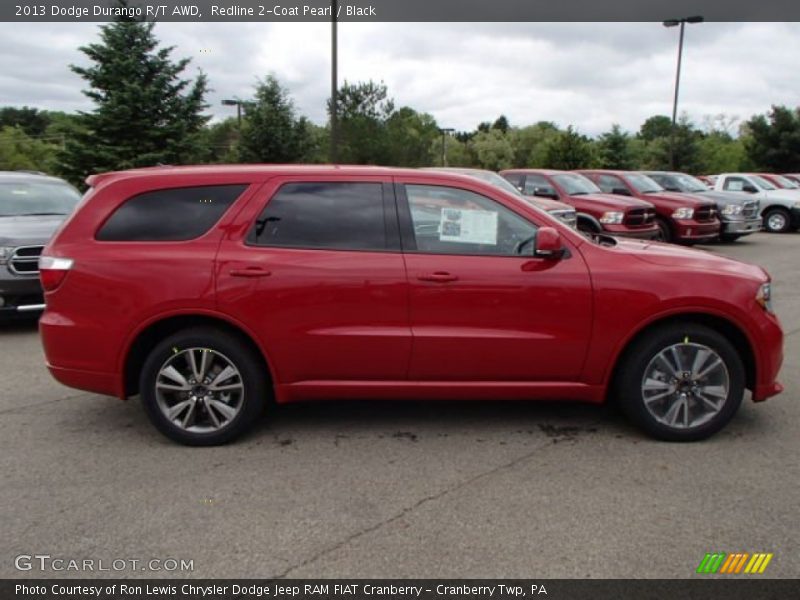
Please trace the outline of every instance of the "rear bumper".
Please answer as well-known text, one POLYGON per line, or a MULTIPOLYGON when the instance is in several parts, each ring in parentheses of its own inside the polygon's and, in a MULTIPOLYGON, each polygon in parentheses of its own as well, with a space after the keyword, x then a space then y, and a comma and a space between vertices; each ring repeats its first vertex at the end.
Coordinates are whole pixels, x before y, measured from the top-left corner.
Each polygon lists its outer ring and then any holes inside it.
POLYGON ((762 219, 759 217, 745 220, 727 221, 723 221, 722 226, 722 232, 725 234, 746 235, 760 231, 762 224, 762 219))
POLYGON ((94 372, 68 368, 58 367, 48 364, 48 368, 52 376, 61 383, 69 387, 100 394, 107 395, 118 395, 116 391, 118 377, 114 374, 94 372))

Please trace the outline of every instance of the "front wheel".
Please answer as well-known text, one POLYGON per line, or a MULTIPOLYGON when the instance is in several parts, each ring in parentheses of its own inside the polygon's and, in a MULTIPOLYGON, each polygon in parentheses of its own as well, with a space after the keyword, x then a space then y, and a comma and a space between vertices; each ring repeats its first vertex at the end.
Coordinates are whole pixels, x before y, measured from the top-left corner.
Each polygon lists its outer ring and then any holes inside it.
POLYGON ((615 384, 615 390, 625 414, 652 436, 666 441, 695 441, 707 438, 723 428, 732 418, 740 406, 744 392, 744 370, 741 358, 729 340, 716 331, 702 325, 685 323, 666 326, 653 331, 637 341, 625 354, 615 384))
POLYGON ((763 226, 766 231, 772 233, 784 233, 789 231, 791 223, 790 213, 785 208, 772 208, 764 215, 763 226))
POLYGON ((152 350, 144 363, 140 377, 141 396, 148 416, 157 429, 172 440, 188 445, 205 446, 223 444, 236 438, 252 425, 265 407, 269 388, 264 366, 252 350, 241 340, 226 332, 210 328, 199 327, 181 331, 165 339, 152 350))
POLYGON ((655 239, 657 241, 668 243, 672 241, 672 233, 670 227, 668 223, 662 219, 659 218, 655 221, 658 228, 658 233, 655 239))

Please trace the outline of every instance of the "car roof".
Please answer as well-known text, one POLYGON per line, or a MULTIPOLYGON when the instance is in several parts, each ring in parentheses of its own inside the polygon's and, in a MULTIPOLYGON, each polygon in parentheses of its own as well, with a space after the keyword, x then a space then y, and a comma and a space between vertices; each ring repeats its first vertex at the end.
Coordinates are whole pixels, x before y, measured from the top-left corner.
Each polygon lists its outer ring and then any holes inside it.
POLYGON ((519 173, 523 174, 527 173, 536 174, 549 175, 553 175, 567 173, 572 173, 569 171, 554 169, 521 168, 513 168, 511 169, 506 169, 500 172, 503 173, 519 173))

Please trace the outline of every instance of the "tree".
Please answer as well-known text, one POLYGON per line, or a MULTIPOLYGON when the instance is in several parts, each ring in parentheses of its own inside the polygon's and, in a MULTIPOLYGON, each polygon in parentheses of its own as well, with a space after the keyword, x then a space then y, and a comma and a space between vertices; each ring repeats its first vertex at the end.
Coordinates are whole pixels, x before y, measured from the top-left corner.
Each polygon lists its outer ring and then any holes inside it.
POLYGON ((641 166, 646 169, 659 170, 673 170, 673 143, 674 145, 674 170, 692 173, 699 173, 702 169, 699 152, 699 142, 703 134, 697 129, 684 112, 676 123, 673 136, 671 121, 667 117, 661 116, 649 117, 642 126, 637 137, 643 143, 639 146, 642 151, 641 166))
POLYGON ((433 165, 435 161, 431 151, 437 139, 439 152, 435 155, 440 157, 441 149, 441 135, 435 120, 431 115, 424 113, 419 113, 408 107, 402 107, 392 114, 387 120, 388 155, 386 164, 396 166, 419 167, 433 165))
POLYGON ((559 130, 555 123, 541 121, 533 125, 521 128, 515 128, 508 131, 514 152, 513 167, 517 168, 540 167, 546 166, 546 148, 550 140, 558 134, 559 130))
POLYGON ((545 151, 546 164, 549 168, 556 169, 570 170, 588 167, 592 160, 592 152, 589 140, 569 126, 566 130, 560 132, 550 140, 545 151))
POLYGON ((31 137, 20 127, 5 126, 0 131, 0 170, 34 170, 47 172, 51 170, 57 148, 53 145, 31 137))
POLYGON ((492 126, 493 129, 499 129, 503 134, 507 133, 510 127, 509 121, 505 115, 501 115, 494 123, 492 126))
POLYGON ((81 184, 87 175, 94 172, 164 164, 181 164, 191 155, 195 138, 209 117, 204 115, 207 86, 205 75, 201 72, 193 83, 181 76, 190 61, 184 58, 174 63, 170 57, 174 47, 161 47, 153 32, 155 24, 128 20, 120 20, 100 27, 100 42, 79 48, 92 61, 88 67, 71 66, 72 71, 81 76, 90 86, 83 92, 95 105, 93 112, 81 113, 81 130, 66 143, 66 150, 60 154, 61 172, 75 183, 81 184))
POLYGON ((613 124, 611 130, 601 135, 597 141, 596 145, 597 151, 597 164, 598 168, 627 170, 634 169, 635 165, 630 136, 626 132, 622 131, 618 124, 613 124))
MULTIPOLYGON (((338 93, 338 118, 340 139, 339 156, 340 161, 358 164, 386 164, 389 157, 387 123, 394 111, 394 101, 389 97, 386 85, 382 83, 378 84, 372 81, 348 85, 346 81, 338 93)), ((331 105, 330 99, 328 103, 329 113, 331 105)))
POLYGON ((479 166, 485 169, 496 171, 509 168, 513 165, 514 151, 510 139, 499 129, 491 129, 488 131, 481 131, 474 136, 470 142, 469 146, 475 157, 479 166))
POLYGON ((273 75, 270 75, 256 85, 254 102, 245 103, 245 117, 238 149, 239 161, 244 162, 267 163, 289 163, 301 161, 309 154, 311 144, 305 117, 297 117, 295 107, 288 93, 273 75))
POLYGON ((642 125, 638 134, 638 137, 648 142, 661 138, 668 137, 671 131, 672 123, 669 117, 661 115, 655 115, 647 119, 642 125))
POLYGON ((746 123, 746 128, 749 135, 746 139, 746 153, 758 169, 775 172, 800 172, 800 109, 791 109, 787 107, 773 105, 768 115, 756 115, 746 123))

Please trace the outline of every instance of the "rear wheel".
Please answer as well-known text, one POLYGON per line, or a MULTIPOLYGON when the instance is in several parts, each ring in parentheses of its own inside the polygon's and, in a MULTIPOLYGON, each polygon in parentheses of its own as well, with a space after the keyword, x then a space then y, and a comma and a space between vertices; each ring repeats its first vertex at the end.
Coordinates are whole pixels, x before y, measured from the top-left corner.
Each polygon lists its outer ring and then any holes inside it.
POLYGON ((204 446, 223 444, 241 435, 263 411, 268 395, 268 381, 263 365, 253 351, 238 338, 226 332, 210 328, 192 328, 177 333, 160 342, 147 357, 140 376, 140 387, 143 403, 150 420, 164 435, 177 442, 189 445, 204 446))
POLYGON ((672 242, 672 233, 669 224, 665 221, 663 219, 657 218, 655 222, 658 228, 659 232, 656 238, 654 238, 658 241, 667 242, 672 242))
POLYGON ((737 412, 744 394, 744 369, 740 356, 729 340, 714 330, 699 324, 679 323, 656 329, 637 341, 625 354, 615 385, 615 392, 625 413, 651 436, 667 441, 694 441, 707 438, 723 428, 737 412))
POLYGON ((783 233, 789 231, 791 223, 790 213, 784 208, 777 207, 769 209, 764 215, 763 224, 765 231, 772 233, 783 233))

